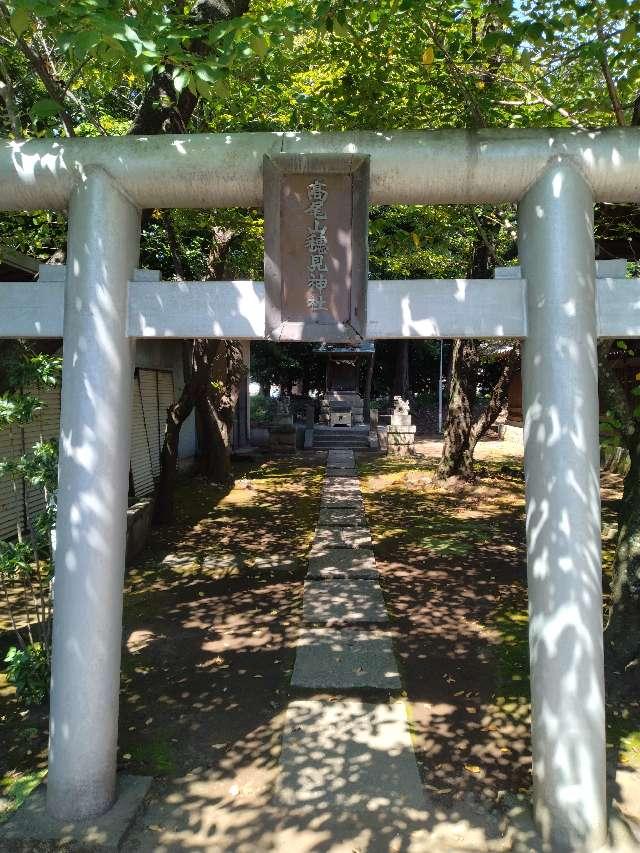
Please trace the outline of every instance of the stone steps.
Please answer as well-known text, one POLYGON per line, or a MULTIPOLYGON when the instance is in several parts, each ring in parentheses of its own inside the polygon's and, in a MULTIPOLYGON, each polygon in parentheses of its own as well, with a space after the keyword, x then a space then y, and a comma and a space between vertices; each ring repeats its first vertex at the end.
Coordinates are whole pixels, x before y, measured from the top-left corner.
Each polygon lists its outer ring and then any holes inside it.
POLYGON ((324 440, 316 441, 314 438, 313 449, 318 450, 324 450, 340 446, 346 447, 363 452, 370 450, 368 439, 363 441, 359 440, 355 440, 348 439, 341 442, 333 442, 329 440, 324 440))
POLYGON ((313 432, 313 445, 314 449, 328 449, 332 448, 341 449, 350 449, 365 450, 369 449, 369 436, 366 430, 343 430, 336 428, 331 430, 315 428, 313 432))

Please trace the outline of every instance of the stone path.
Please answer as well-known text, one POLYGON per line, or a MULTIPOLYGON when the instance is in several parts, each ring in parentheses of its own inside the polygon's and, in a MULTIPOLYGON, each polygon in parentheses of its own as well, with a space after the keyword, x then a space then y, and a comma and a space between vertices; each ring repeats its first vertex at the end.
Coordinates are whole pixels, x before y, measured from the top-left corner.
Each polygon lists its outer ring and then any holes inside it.
POLYGON ((402 687, 366 519, 353 450, 329 450, 319 521, 309 556, 309 570, 304 589, 303 616, 291 686, 294 695, 287 712, 277 793, 282 819, 275 847, 277 851, 359 851, 419 849, 428 816, 409 732, 405 703, 397 695, 402 687))

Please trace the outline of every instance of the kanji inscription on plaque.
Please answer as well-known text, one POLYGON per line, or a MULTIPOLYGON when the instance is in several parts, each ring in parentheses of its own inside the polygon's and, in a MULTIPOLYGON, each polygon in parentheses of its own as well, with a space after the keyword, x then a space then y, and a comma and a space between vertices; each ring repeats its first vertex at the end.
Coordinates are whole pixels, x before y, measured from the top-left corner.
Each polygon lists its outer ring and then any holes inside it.
POLYGON ((283 155, 264 156, 266 335, 273 340, 356 342, 362 338, 365 326, 365 306, 367 271, 368 191, 369 157, 354 155, 283 155))

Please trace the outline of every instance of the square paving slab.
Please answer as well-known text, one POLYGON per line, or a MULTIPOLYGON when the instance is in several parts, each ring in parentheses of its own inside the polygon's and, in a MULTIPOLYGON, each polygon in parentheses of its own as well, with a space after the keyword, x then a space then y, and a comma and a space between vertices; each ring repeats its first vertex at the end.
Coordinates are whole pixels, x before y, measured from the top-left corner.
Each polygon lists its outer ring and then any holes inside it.
POLYGON ((381 588, 377 580, 361 579, 332 579, 319 581, 307 580, 304 585, 303 610, 303 623, 308 624, 332 625, 365 624, 386 624, 388 620, 381 588))
POLYGON ((362 501, 362 494, 359 487, 349 486, 343 489, 332 486, 329 488, 324 490, 322 494, 322 500, 325 501, 333 500, 350 501, 362 501))
POLYGON ((340 467, 344 465, 348 465, 355 466, 355 458, 353 453, 339 453, 329 452, 327 459, 327 466, 336 466, 340 467))
POLYGON ((370 532, 368 528, 364 527, 319 527, 316 528, 315 535, 310 555, 320 554, 329 549, 340 548, 371 548, 372 544, 370 532))
POLYGON ((309 628, 302 630, 298 640, 294 670, 291 683, 293 687, 314 689, 342 690, 365 689, 398 690, 401 684, 390 635, 370 629, 342 628, 309 628))
POLYGON ((327 466, 326 471, 326 477, 337 477, 342 478, 346 477, 353 478, 356 476, 356 470, 353 466, 345 467, 331 466, 327 466))
POLYGON ((321 509, 330 508, 337 508, 342 507, 357 508, 364 513, 364 504, 360 490, 355 490, 342 493, 322 493, 321 509))
POLYGON ((376 567, 373 551, 369 549, 332 549, 323 554, 316 556, 310 556, 308 576, 310 579, 365 578, 378 579, 378 571, 376 567))
POLYGON ((361 508, 357 507, 340 507, 336 508, 321 508, 318 521, 318 526, 337 527, 360 527, 366 525, 366 519, 361 508))
MULTIPOLYGON (((281 760, 281 773, 277 790, 278 800, 287 810, 285 819, 302 821, 306 815, 308 821, 322 814, 324 827, 340 826, 354 814, 370 828, 372 838, 383 838, 402 816, 406 819, 401 825, 418 828, 419 822, 426 820, 426 805, 410 738, 404 702, 373 704, 354 699, 334 700, 309 699, 290 702, 285 723, 281 760)), ((329 847, 312 848, 329 850, 329 847)), ((408 850, 403 846, 396 849, 408 850)))
POLYGON ((325 476, 323 490, 326 494, 333 491, 341 492, 347 490, 356 490, 360 493, 360 481, 357 476, 347 477, 341 477, 325 476))
POLYGON ((353 455, 349 456, 335 456, 330 454, 327 458, 327 467, 336 467, 343 468, 348 467, 355 468, 355 459, 353 455))

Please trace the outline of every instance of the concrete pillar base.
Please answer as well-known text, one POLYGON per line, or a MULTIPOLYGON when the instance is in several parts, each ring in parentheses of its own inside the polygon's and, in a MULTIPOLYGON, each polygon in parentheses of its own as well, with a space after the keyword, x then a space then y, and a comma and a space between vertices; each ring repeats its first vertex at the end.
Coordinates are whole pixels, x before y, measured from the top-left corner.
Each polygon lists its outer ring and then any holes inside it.
POLYGON ((52 846, 69 845, 72 849, 99 846, 101 851, 119 851, 123 839, 142 807, 152 781, 151 777, 126 775, 118 776, 116 784, 116 800, 110 810, 98 817, 78 821, 62 820, 51 817, 46 810, 46 786, 42 786, 33 793, 13 816, 0 829, 0 846, 4 851, 33 849, 43 843, 48 843, 52 846))

